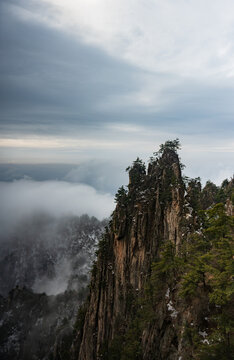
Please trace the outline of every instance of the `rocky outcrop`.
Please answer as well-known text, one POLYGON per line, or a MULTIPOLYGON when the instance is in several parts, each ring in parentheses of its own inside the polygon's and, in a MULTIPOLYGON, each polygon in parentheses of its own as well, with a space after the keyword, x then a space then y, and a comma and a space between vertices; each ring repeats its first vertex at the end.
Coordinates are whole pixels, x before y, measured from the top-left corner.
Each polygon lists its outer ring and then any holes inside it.
POLYGON ((167 142, 150 162, 147 172, 143 162, 138 158, 128 170, 129 174, 128 190, 121 186, 116 195, 117 205, 104 235, 99 244, 98 256, 93 268, 89 298, 78 315, 75 336, 72 348, 72 357, 77 360, 115 360, 181 360, 217 358, 231 359, 234 340, 231 339, 232 326, 229 322, 234 294, 231 289, 231 275, 233 226, 232 212, 233 202, 233 181, 225 180, 220 188, 208 181, 203 191, 199 178, 191 179, 181 177, 181 165, 173 142, 167 142))
MULTIPOLYGON (((181 168, 178 156, 174 151, 166 149, 160 159, 154 159, 149 165, 147 174, 141 162, 135 162, 129 170, 129 190, 119 198, 109 226, 100 245, 100 249, 91 282, 91 289, 84 323, 80 337, 80 348, 76 355, 79 360, 91 360, 101 358, 103 347, 108 346, 114 338, 125 331, 131 315, 132 300, 138 297, 142 292, 151 272, 151 265, 158 255, 159 246, 164 242, 169 240, 179 249, 182 236, 184 205, 184 186, 181 176, 181 168)), ((142 338, 145 350, 144 359, 153 359, 149 356, 153 344, 155 345, 155 329, 150 328, 144 331, 142 338)), ((167 337, 171 337, 170 333, 173 329, 169 328, 164 333, 164 346, 168 347, 167 337)), ((168 315, 165 302, 164 307, 158 308, 162 313, 162 318, 168 315)))
MULTIPOLYGON (((83 262, 78 257, 81 251, 89 257, 89 264, 93 259, 96 234, 105 223, 100 224, 86 217, 82 221, 84 227, 68 226, 69 233, 67 245, 62 253, 71 260, 72 268, 68 289, 65 293, 54 296, 43 294, 35 294, 30 290, 17 286, 6 299, 0 296, 0 357, 4 359, 103 360, 149 360, 232 359, 234 351, 233 326, 232 320, 234 294, 232 288, 233 191, 233 180, 225 180, 220 187, 208 182, 203 190, 199 178, 191 179, 181 177, 181 165, 175 148, 177 141, 168 141, 160 150, 155 157, 151 158, 147 171, 143 162, 138 158, 129 169, 129 182, 128 189, 122 186, 116 194, 116 208, 100 241, 96 260, 93 266, 88 298, 85 303, 79 286, 78 291, 73 289, 73 277, 80 285, 88 279, 82 277, 83 262), (77 318, 75 312, 82 302, 77 318)), ((60 242, 55 250, 60 250, 60 242)), ((30 267, 30 261, 24 265, 30 267)), ((64 237, 63 230, 60 236, 64 237)))

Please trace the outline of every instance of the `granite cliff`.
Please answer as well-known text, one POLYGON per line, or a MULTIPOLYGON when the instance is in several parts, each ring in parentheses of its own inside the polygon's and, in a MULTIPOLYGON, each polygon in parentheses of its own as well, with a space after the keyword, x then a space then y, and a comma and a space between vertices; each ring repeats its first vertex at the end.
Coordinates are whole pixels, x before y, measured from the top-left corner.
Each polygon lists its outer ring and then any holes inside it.
POLYGON ((181 175, 183 167, 177 153, 180 144, 177 140, 165 142, 150 160, 147 170, 143 161, 138 158, 127 169, 129 176, 128 187, 121 186, 115 195, 116 207, 108 222, 85 216, 64 219, 60 224, 40 215, 22 227, 24 231, 17 231, 11 241, 12 246, 2 249, 0 268, 2 276, 0 303, 0 355, 2 359, 93 360, 225 360, 234 358, 233 269, 233 228, 234 179, 224 181, 220 187, 208 181, 202 189, 200 178, 191 179, 181 175), (60 287, 65 274, 65 293, 36 293, 29 289, 32 285, 35 292, 42 288, 33 284, 51 285, 55 282, 60 287), (90 268, 94 258, 89 288, 85 287, 90 277, 90 268), (97 237, 101 238, 95 255, 97 237))
MULTIPOLYGON (((218 345, 209 338, 217 327, 214 320, 211 320, 213 315, 221 316, 224 307, 228 314, 233 292, 229 292, 225 301, 212 300, 211 295, 219 291, 221 285, 214 285, 214 271, 218 271, 210 259, 218 247, 212 244, 201 253, 196 244, 209 241, 205 232, 204 217, 208 223, 212 217, 210 210, 199 215, 200 209, 207 208, 206 201, 214 205, 222 194, 224 202, 217 205, 214 211, 221 213, 227 224, 226 233, 222 236, 230 240, 233 230, 227 211, 227 198, 229 198, 229 216, 232 211, 230 196, 233 186, 233 181, 227 182, 225 186, 212 192, 208 185, 202 193, 200 179, 183 179, 181 173, 182 166, 177 153, 178 142, 167 142, 150 162, 147 171, 143 162, 138 158, 129 169, 129 182, 128 189, 121 187, 115 196, 117 204, 105 233, 99 245, 97 260, 93 266, 89 297, 79 312, 71 352, 74 359, 84 360, 105 359, 142 359, 146 360, 161 359, 206 359, 208 344, 217 352, 217 346, 226 349, 220 358, 228 359, 231 352, 231 340, 229 332, 227 338, 218 341, 218 345), (196 258, 208 254, 205 261, 196 267, 196 258), (194 276, 191 281, 185 277, 194 276)), ((230 241, 225 259, 231 260, 230 241)), ((228 272, 226 279, 228 289, 230 277, 228 272)))

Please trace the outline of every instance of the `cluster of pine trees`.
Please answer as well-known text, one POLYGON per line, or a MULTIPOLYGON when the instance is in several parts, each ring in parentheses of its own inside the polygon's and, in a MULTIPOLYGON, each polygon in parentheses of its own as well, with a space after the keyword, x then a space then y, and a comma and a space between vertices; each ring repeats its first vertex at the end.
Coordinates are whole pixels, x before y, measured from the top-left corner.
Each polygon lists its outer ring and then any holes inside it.
MULTIPOLYGON (((155 310, 158 303, 164 299, 166 292, 176 288, 177 297, 183 304, 184 308, 191 306, 195 297, 203 297, 206 304, 203 325, 207 327, 207 332, 199 332, 199 328, 189 324, 185 324, 183 334, 185 343, 189 348, 193 347, 193 358, 201 360, 216 359, 232 359, 234 355, 234 295, 233 276, 234 272, 233 251, 234 218, 227 212, 227 201, 234 205, 233 181, 224 180, 220 188, 208 180, 203 190, 200 178, 191 179, 183 176, 184 188, 188 191, 187 199, 192 210, 192 217, 196 219, 196 223, 191 232, 182 243, 177 251, 173 243, 169 241, 162 244, 158 254, 158 258, 152 263, 152 270, 150 278, 140 298, 131 300, 131 304, 134 314, 128 330, 124 337, 115 338, 108 353, 107 359, 117 359, 118 355, 122 359, 142 359, 141 336, 143 331, 147 324, 157 321, 155 310), (201 340, 201 333, 204 337, 201 340)), ((136 183, 140 183, 140 177, 146 173, 145 165, 138 157, 127 170, 136 183)), ((180 148, 179 139, 161 145, 159 151, 150 159, 150 163, 157 162, 165 150, 169 149, 175 152, 180 148)), ((116 195, 116 202, 126 204, 128 198, 126 189, 121 186, 116 195)))

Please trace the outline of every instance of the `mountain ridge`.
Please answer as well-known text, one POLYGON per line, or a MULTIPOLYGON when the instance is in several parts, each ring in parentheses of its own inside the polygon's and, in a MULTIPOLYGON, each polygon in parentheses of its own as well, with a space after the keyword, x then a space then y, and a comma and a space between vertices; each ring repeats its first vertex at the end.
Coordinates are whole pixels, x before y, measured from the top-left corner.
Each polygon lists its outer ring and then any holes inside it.
MULTIPOLYGON (((183 271, 189 276, 189 265, 185 259, 191 257, 190 243, 195 235, 200 236, 199 241, 203 241, 202 221, 198 214, 205 202, 199 178, 186 182, 182 179, 181 170, 182 166, 177 153, 179 143, 167 142, 151 161, 146 172, 144 163, 138 158, 128 170, 129 174, 128 190, 121 187, 116 195, 117 204, 108 228, 100 242, 97 261, 94 265, 89 298, 82 311, 82 322, 78 315, 80 324, 77 330, 76 339, 73 343, 73 358, 80 360, 103 359, 142 359, 146 360, 161 359, 186 359, 199 358, 197 354, 200 350, 198 343, 202 346, 207 342, 208 330, 210 326, 204 318, 210 317, 209 308, 215 306, 211 300, 212 292, 218 292, 211 280, 209 286, 212 290, 207 289, 208 285, 201 285, 200 273, 196 269, 198 276, 196 287, 197 293, 190 297, 181 295, 185 288, 186 279, 183 275, 183 271), (186 332, 194 333, 198 338, 197 342, 186 340, 186 332), (163 276, 165 284, 160 281, 163 276)), ((215 210, 225 219, 226 210, 223 205, 215 210)), ((201 274, 204 278, 212 275, 205 269, 201 274)), ((233 180, 225 186, 233 190, 233 180)), ((209 212, 205 216, 212 218, 209 212)), ((228 238, 231 231, 228 227, 228 238)), ((227 256, 230 261, 230 251, 227 256)), ((231 300, 229 295, 227 303, 231 300)), ((203 266, 209 267, 208 263, 203 266)))
POLYGON ((0 332, 1 356, 5 359, 15 359, 76 360, 186 360, 231 359, 233 354, 233 315, 232 304, 234 300, 233 289, 233 227, 234 179, 224 180, 220 188, 208 181, 203 189, 199 178, 191 179, 182 175, 183 166, 177 153, 180 145, 178 139, 164 143, 150 159, 147 170, 144 162, 138 158, 126 169, 129 175, 129 184, 119 188, 115 196, 116 207, 111 216, 109 223, 85 216, 68 218, 58 224, 43 216, 35 219, 35 229, 26 225, 24 237, 16 233, 14 240, 19 245, 15 251, 16 262, 0 261, 1 274, 7 274, 5 262, 9 269, 16 269, 16 278, 11 276, 3 289, 14 287, 6 298, 0 297, 0 332), (35 285, 35 277, 42 280, 42 284, 52 283, 56 277, 56 264, 66 273, 62 259, 68 264, 69 275, 66 279, 66 291, 57 295, 36 294, 25 286, 35 285), (89 286, 85 289, 89 276, 88 271, 94 258, 89 286), (46 231, 51 223, 56 232, 46 231), (95 258, 94 253, 99 235, 99 242, 95 258), (33 240, 39 240, 35 248, 33 240), (23 279, 18 285, 16 279, 23 279), (20 272, 19 264, 24 265, 20 272), (81 261, 85 255, 86 262, 81 261))

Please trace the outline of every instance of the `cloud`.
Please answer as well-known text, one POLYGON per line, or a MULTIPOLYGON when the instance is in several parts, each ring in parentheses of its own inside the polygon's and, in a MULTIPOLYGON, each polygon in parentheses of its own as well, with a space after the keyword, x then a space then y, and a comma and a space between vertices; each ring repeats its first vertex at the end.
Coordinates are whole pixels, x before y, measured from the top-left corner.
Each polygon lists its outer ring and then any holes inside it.
MULTIPOLYGON (((0 24, 1 64, 2 69, 0 91, 0 101, 2 109, 1 128, 4 134, 13 130, 18 134, 33 133, 47 134, 52 133, 72 133, 76 125, 94 124, 101 119, 95 115, 96 106, 109 94, 125 93, 133 90, 137 81, 134 77, 132 67, 122 62, 109 57, 102 50, 77 41, 71 36, 47 27, 40 23, 30 22, 20 19, 16 15, 17 11, 11 11, 12 2, 3 2, 0 13, 1 19, 0 24), (55 121, 57 130, 54 128, 55 121), (64 126, 69 123, 69 127, 64 126)), ((27 1, 19 2, 16 9, 31 9, 31 13, 39 13, 44 12, 45 8, 34 9, 37 2, 32 3, 27 1)))
POLYGON ((78 215, 87 214, 102 219, 109 216, 114 207, 113 197, 109 194, 101 193, 97 191, 92 187, 84 184, 70 183, 63 181, 50 181, 40 182, 24 179, 8 183, 0 181, 0 196, 1 202, 0 215, 1 229, 3 234, 7 233, 26 217, 30 216, 35 212, 44 212, 50 215, 58 217, 66 215, 78 215))
POLYGON ((143 1, 121 0, 117 2, 113 0, 101 0, 97 1, 91 0, 81 1, 69 0, 65 2, 61 0, 44 0, 43 5, 48 5, 48 14, 42 9, 35 18, 34 6, 26 2, 26 6, 14 7, 13 11, 24 21, 40 21, 46 25, 69 33, 89 44, 93 44, 102 48, 112 55, 148 70, 174 73, 182 75, 195 77, 204 75, 233 76, 233 63, 232 58, 234 54, 233 35, 234 6, 232 0, 225 0, 221 3, 217 0, 189 2, 182 0, 172 2, 171 0, 143 1))
POLYGON ((230 179, 233 175, 233 157, 234 147, 233 140, 229 138, 224 145, 222 138, 218 139, 212 135, 214 130, 210 130, 210 138, 208 138, 206 134, 197 134, 197 136, 191 135, 186 138, 186 142, 183 143, 181 154, 182 161, 186 166, 184 171, 185 175, 189 176, 194 178, 200 176, 204 186, 207 180, 210 180, 217 185, 221 185, 222 181, 227 178, 230 179))
POLYGON ((105 192, 106 191, 110 192, 111 194, 115 194, 120 186, 128 183, 128 177, 125 171, 126 166, 127 167, 128 163, 124 163, 113 161, 114 162, 104 161, 102 162, 93 160, 86 163, 83 163, 73 167, 69 172, 65 175, 64 180, 71 182, 85 183, 93 187, 99 191, 105 192))
MULTIPOLYGON (((47 277, 49 276, 45 276, 40 278, 36 278, 36 279, 32 287, 34 292, 39 293, 45 292, 48 295, 56 295, 60 293, 62 293, 67 290, 68 283, 70 278, 72 274, 72 268, 71 259, 64 258, 59 262, 55 264, 55 276, 52 278, 47 277)), ((81 270, 80 268, 79 271, 81 270)))
MULTIPOLYGON (((78 164, 92 161, 96 162, 121 163, 122 170, 138 156, 146 160, 157 147, 168 139, 179 137, 186 150, 184 162, 195 176, 199 175, 205 178, 209 176, 207 168, 214 166, 214 172, 229 167, 232 150, 234 105, 233 101, 234 89, 232 77, 234 52, 232 23, 234 19, 233 3, 229 0, 221 2, 214 0, 190 2, 183 0, 173 1, 109 0, 65 1, 49 0, 44 1, 10 0, 1 2, 0 23, 1 60, 2 72, 0 86, 1 117, 0 121, 1 145, 0 163, 57 163, 78 164), (203 162, 205 158, 209 159, 209 166, 203 162), (201 150, 194 155, 194 147, 201 150), (216 162, 217 155, 220 163, 216 162)), ((83 175, 74 167, 68 178, 87 181, 85 166, 83 175)), ((107 182, 109 191, 111 181, 99 171, 97 176, 99 184, 107 182)), ((113 172, 118 175, 117 167, 113 172)))
POLYGON ((115 194, 117 190, 122 184, 126 184, 128 176, 124 169, 131 163, 133 159, 126 159, 122 162, 118 161, 99 161, 95 160, 79 163, 81 164, 4 164, 0 164, 0 182, 11 182, 16 180, 29 179, 37 181, 44 181, 53 180, 64 181, 70 183, 80 183, 88 185, 94 188, 98 192, 115 194))

